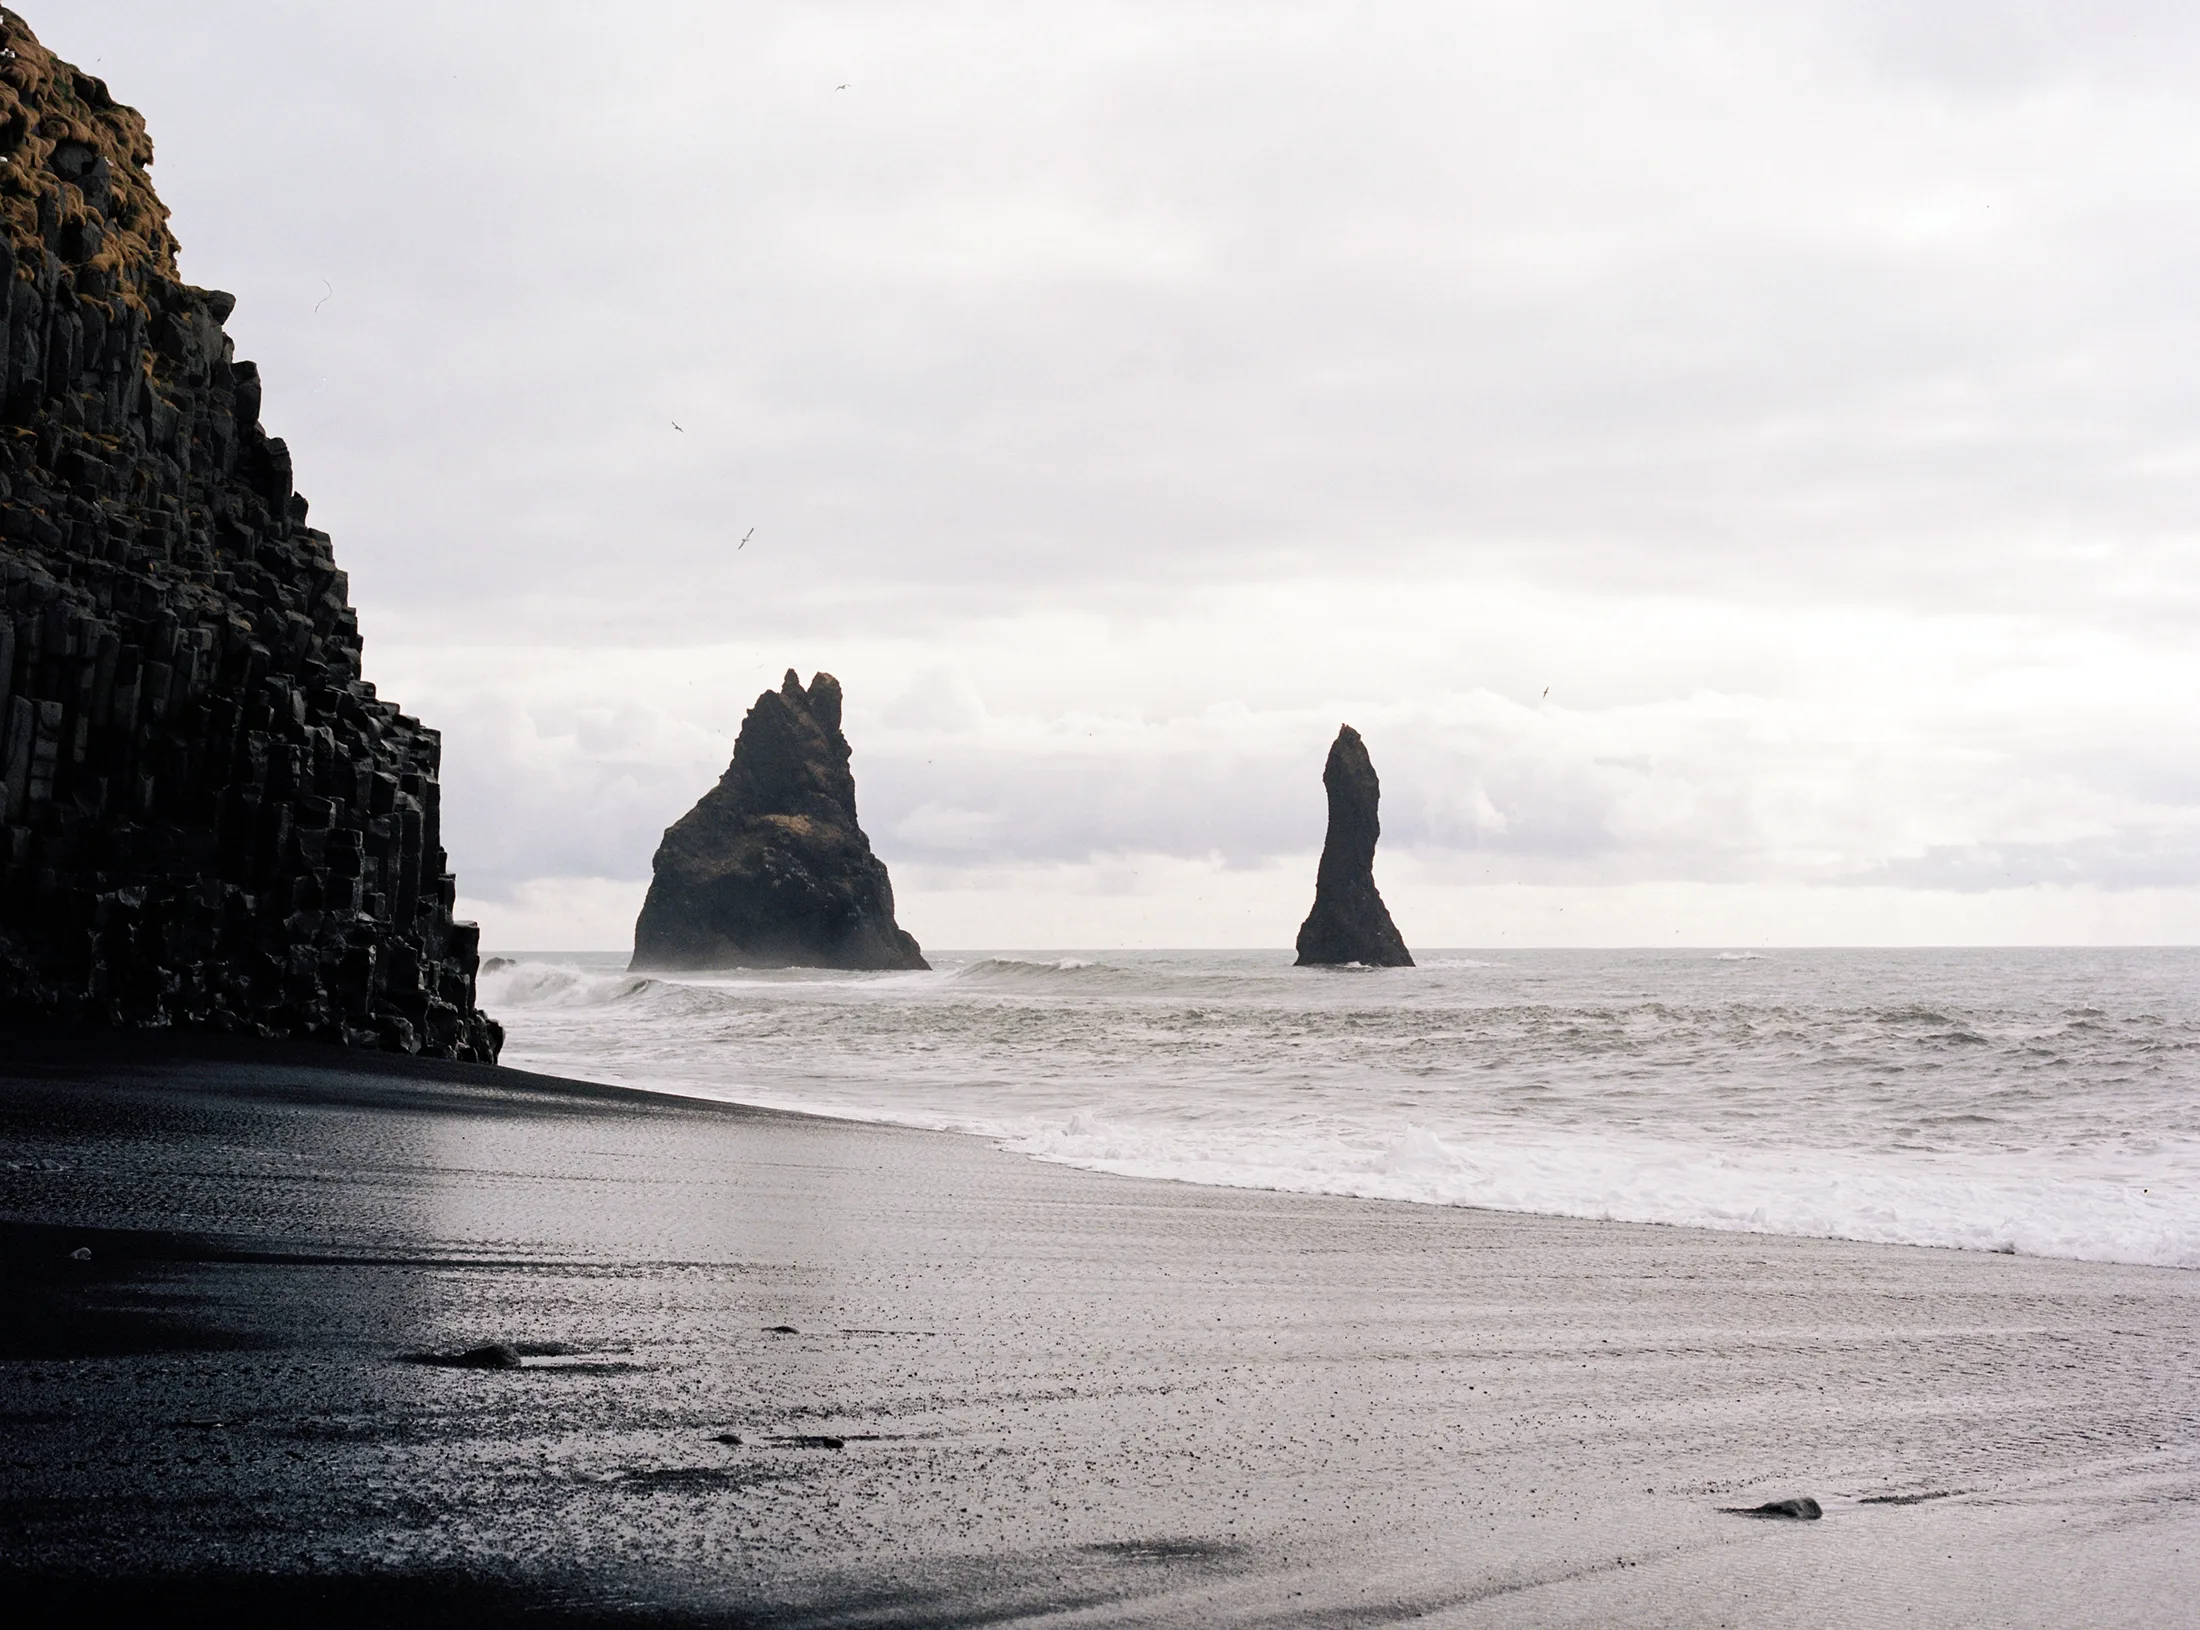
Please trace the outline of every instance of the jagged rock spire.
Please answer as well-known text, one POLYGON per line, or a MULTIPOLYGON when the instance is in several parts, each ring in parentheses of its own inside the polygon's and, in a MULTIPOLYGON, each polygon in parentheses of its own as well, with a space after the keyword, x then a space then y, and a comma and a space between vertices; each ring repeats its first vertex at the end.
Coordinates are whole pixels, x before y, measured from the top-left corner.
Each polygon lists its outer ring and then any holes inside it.
POLYGON ((916 941, 896 925, 889 876, 858 825, 850 747, 841 731, 842 693, 837 679, 820 671, 806 690, 790 668, 779 691, 763 693, 745 717, 730 765, 717 785, 667 831, 653 861, 654 877, 636 926, 633 967, 665 969, 807 965, 846 969, 922 969, 928 966, 916 941))

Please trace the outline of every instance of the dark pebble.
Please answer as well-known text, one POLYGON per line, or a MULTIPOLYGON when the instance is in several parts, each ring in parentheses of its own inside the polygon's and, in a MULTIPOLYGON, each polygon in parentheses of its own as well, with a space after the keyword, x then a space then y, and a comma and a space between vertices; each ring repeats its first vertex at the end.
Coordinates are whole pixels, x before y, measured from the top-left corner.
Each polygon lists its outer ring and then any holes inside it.
POLYGON ((1805 1496, 1785 1499, 1747 1508, 1720 1508, 1728 1513, 1763 1518, 1806 1520, 1818 1520, 1823 1514, 1819 1503, 1812 1497, 1805 1496))
POLYGON ((522 1367, 521 1355, 509 1344, 493 1343, 457 1352, 406 1355, 405 1361, 452 1368, 490 1370, 512 1370, 522 1367))

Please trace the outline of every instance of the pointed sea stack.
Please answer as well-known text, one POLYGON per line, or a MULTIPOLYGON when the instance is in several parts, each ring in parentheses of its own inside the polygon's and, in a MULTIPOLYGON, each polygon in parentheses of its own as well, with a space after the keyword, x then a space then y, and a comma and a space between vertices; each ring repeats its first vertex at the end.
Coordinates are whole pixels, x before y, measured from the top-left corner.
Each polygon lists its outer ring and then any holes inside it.
POLYGON ((842 691, 836 678, 820 671, 806 691, 791 669, 779 691, 762 693, 743 721, 731 763, 719 783, 667 831, 655 856, 653 880, 636 925, 633 969, 806 966, 856 970, 927 969, 917 942, 895 924, 890 878, 858 825, 849 746, 841 730, 842 691))
POLYGON ((361 679, 361 638, 328 534, 309 528, 286 445, 261 428, 262 381, 222 332, 235 298, 182 281, 176 240, 147 173, 154 154, 140 114, 115 102, 103 81, 51 56, 13 12, 0 11, 0 1017, 133 1027, 217 1029, 493 1062, 502 1033, 475 1008, 478 930, 451 917, 456 889, 439 842, 439 738, 361 679))
POLYGON ((1414 966, 1413 961, 1376 888, 1371 870, 1379 833, 1379 782, 1360 735, 1344 724, 1330 750, 1322 776, 1328 799, 1328 828, 1319 865, 1315 902, 1297 937, 1297 965, 1414 966))

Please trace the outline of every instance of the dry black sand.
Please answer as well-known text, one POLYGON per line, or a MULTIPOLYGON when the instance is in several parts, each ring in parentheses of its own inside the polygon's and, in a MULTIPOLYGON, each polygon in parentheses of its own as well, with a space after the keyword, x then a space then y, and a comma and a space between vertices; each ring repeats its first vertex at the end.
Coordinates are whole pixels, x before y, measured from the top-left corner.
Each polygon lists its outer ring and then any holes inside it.
POLYGON ((1207 1189, 1094 1176, 1004 1156, 973 1140, 680 1103, 484 1068, 364 1058, 322 1049, 0 1031, 0 1597, 17 1623, 220 1612, 228 1624, 1245 1624, 1316 1625, 2193 1624, 2200 1611, 2200 1274, 1207 1189), (1822 1521, 1752 1520, 1723 1511, 1799 1494, 1822 1502, 1822 1521), (502 1343, 468 1366, 423 1361, 502 1343))

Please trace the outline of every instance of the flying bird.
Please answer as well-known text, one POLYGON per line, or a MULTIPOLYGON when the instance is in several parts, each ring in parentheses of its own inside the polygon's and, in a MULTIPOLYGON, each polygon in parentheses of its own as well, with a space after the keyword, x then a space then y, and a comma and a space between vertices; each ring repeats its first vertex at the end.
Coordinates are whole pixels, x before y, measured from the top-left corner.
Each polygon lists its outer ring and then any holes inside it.
POLYGON ((673 427, 677 432, 684 433, 684 428, 678 425, 676 421, 670 421, 673 427))
POLYGON ((746 543, 754 534, 755 529, 753 526, 737 544, 737 550, 744 547, 746 543))
POLYGON ((1550 687, 1546 686, 1542 693, 1542 699, 1547 699, 1549 694, 1550 687))
POLYGON ((850 88, 849 84, 843 83, 835 87, 835 91, 843 91, 850 88))

